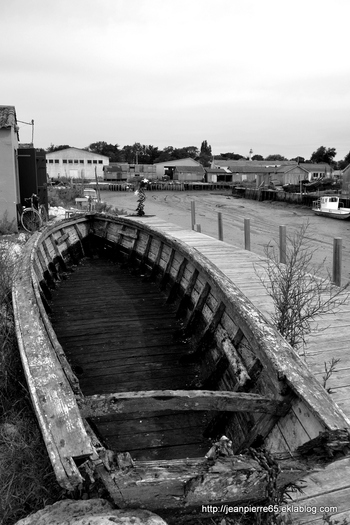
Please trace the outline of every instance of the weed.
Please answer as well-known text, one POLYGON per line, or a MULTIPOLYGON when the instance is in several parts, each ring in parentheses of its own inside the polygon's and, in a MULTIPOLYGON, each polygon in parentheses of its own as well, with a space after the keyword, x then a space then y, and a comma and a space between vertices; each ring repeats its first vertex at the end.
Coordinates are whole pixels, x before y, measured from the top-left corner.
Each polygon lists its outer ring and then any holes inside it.
POLYGON ((9 220, 8 217, 8 213, 6 210, 3 214, 2 220, 1 218, 0 221, 0 235, 4 235, 12 233, 16 231, 17 230, 16 223, 15 219, 9 220))
POLYGON ((289 244, 286 253, 286 264, 280 263, 274 246, 269 244, 264 251, 267 257, 267 267, 262 270, 255 268, 256 272, 264 287, 273 300, 275 311, 272 317, 272 321, 291 346, 297 350, 305 343, 306 336, 312 331, 312 324, 317 316, 321 316, 329 312, 333 312, 340 306, 348 301, 349 295, 343 293, 348 285, 340 288, 333 285, 329 277, 320 277, 324 261, 316 269, 311 263, 315 250, 310 249, 307 243, 306 235, 308 224, 302 226, 293 236, 288 237, 289 244))
POLYGON ((49 205, 54 207, 71 205, 75 204, 75 199, 83 196, 83 186, 77 186, 73 187, 59 188, 52 187, 48 187, 48 197, 49 205))
POLYGON ((116 208, 111 205, 106 203, 107 202, 97 202, 95 206, 95 209, 97 212, 110 214, 111 215, 117 215, 115 216, 122 215, 127 215, 127 213, 125 210, 116 208))
POLYGON ((336 364, 337 365, 340 361, 340 359, 332 358, 328 363, 324 362, 325 375, 322 377, 323 381, 323 386, 329 394, 332 394, 333 392, 331 388, 327 388, 327 382, 335 371, 336 364))

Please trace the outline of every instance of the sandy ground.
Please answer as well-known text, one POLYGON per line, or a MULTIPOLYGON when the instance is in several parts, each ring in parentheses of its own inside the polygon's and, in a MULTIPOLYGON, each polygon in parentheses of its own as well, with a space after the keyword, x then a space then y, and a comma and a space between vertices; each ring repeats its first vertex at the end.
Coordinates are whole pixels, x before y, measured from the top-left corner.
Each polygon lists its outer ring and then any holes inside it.
MULTIPOLYGON (((315 216, 309 208, 277 202, 261 202, 245 199, 237 199, 232 196, 201 191, 193 192, 146 191, 145 212, 149 215, 156 215, 161 218, 176 224, 186 229, 191 229, 191 201, 195 201, 196 223, 201 225, 201 231, 206 234, 218 238, 218 212, 222 212, 224 242, 244 248, 244 219, 249 217, 251 226, 251 250, 260 255, 264 255, 264 250, 267 244, 279 242, 279 225, 285 225, 287 230, 287 236, 292 234, 302 225, 308 222, 307 237, 311 249, 316 250, 312 260, 315 265, 322 264, 322 273, 332 272, 333 258, 333 239, 337 237, 342 238, 342 285, 350 280, 350 221, 343 221, 315 216)), ((103 191, 101 195, 102 200, 129 213, 134 213, 137 205, 137 196, 132 192, 117 192, 103 191)))

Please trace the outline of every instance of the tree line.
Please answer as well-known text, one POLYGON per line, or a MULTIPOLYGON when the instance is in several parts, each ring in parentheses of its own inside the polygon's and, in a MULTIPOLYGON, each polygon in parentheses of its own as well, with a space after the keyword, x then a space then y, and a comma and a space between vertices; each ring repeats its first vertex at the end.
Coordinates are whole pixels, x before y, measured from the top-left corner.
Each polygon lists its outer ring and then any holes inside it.
MULTIPOLYGON (((228 152, 213 156, 211 147, 205 139, 199 149, 195 146, 188 146, 180 148, 176 148, 169 146, 162 149, 152 145, 144 145, 137 143, 120 148, 118 144, 112 144, 102 141, 93 143, 82 149, 109 157, 110 162, 116 163, 141 164, 153 164, 159 162, 164 162, 191 157, 205 167, 209 167, 213 159, 218 160, 248 160, 248 157, 232 152, 228 152)), ((336 149, 322 146, 313 152, 309 159, 299 156, 289 159, 279 154, 273 154, 265 157, 257 154, 252 156, 252 160, 281 161, 296 161, 299 163, 311 162, 312 163, 326 163, 331 165, 333 169, 344 169, 350 162, 350 150, 343 160, 335 161, 336 149)), ((60 145, 56 146, 52 144, 45 151, 52 152, 61 150, 71 147, 68 145, 60 145)))

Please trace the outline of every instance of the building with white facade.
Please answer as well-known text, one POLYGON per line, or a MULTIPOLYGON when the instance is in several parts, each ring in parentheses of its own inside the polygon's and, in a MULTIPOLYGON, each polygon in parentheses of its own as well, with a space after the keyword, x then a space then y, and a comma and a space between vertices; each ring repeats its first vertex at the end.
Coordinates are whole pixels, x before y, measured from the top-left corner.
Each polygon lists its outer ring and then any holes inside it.
POLYGON ((103 178, 104 173, 102 168, 109 165, 109 158, 106 156, 98 154, 82 149, 71 147, 53 152, 51 152, 46 154, 46 162, 47 172, 50 179, 58 179, 64 177, 75 179, 86 179, 91 180, 95 179, 95 172, 98 178, 103 178))

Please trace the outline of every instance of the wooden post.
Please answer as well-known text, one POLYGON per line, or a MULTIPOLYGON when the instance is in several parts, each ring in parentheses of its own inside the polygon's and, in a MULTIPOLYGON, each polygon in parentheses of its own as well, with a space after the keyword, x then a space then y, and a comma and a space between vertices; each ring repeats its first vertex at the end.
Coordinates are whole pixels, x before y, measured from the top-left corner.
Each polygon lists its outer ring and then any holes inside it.
POLYGON ((194 231, 196 222, 195 217, 195 201, 192 200, 191 203, 191 217, 192 231, 193 229, 194 231))
POLYGON ((286 226, 279 226, 279 238, 280 244, 279 242, 280 254, 280 263, 286 264, 286 226))
POLYGON ((245 249, 249 251, 251 250, 250 235, 250 219, 248 218, 249 219, 244 219, 244 235, 245 249))
POLYGON ((341 286, 341 273, 342 251, 342 238, 334 238, 333 245, 333 283, 338 286, 341 286))
POLYGON ((223 230, 222 213, 220 212, 218 212, 218 239, 221 241, 223 241, 223 230))
POLYGON ((100 190, 98 180, 97 173, 97 169, 95 165, 95 178, 97 194, 98 202, 101 202, 100 190))

